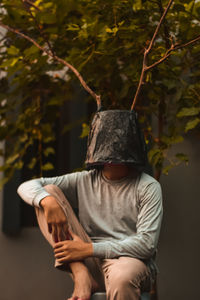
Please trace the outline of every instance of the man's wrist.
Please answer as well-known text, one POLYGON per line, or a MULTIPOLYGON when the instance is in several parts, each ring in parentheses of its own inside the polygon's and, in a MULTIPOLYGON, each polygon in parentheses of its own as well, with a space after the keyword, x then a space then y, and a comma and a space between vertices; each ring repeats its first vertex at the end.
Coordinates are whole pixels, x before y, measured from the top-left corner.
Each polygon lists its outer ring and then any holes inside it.
POLYGON ((44 208, 45 206, 45 202, 46 204, 45 200, 46 196, 45 198, 41 199, 39 203, 40 207, 44 208))
POLYGON ((49 195, 50 196, 47 196, 40 200, 39 205, 43 208, 45 208, 48 204, 49 203, 50 203, 52 199, 50 198, 54 198, 53 197, 49 195))
POLYGON ((91 243, 86 243, 86 253, 87 257, 89 257, 93 256, 93 244, 91 243))

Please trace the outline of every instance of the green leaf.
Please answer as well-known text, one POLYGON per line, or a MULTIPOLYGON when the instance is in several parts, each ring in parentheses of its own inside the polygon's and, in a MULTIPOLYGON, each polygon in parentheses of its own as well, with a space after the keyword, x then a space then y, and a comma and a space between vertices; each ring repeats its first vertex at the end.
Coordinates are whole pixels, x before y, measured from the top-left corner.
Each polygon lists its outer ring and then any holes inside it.
POLYGON ((172 137, 168 136, 162 136, 161 141, 165 143, 167 146, 172 146, 170 145, 174 144, 178 143, 183 142, 184 138, 183 137, 179 135, 180 136, 176 135, 178 136, 170 136, 172 137))
POLYGON ((28 164, 28 168, 31 169, 33 169, 37 161, 37 160, 34 156, 34 158, 32 158, 31 162, 28 164))
POLYGON ((7 158, 9 159, 6 160, 6 164, 8 165, 11 164, 19 158, 19 153, 16 153, 11 156, 7 158))
POLYGON ((118 27, 114 27, 112 28, 106 27, 106 32, 109 33, 113 33, 111 34, 116 35, 117 31, 118 33, 119 28, 118 27))
POLYGON ((200 122, 200 118, 196 118, 192 120, 191 120, 188 122, 187 123, 185 127, 185 132, 189 132, 188 131, 195 128, 200 122))
POLYGON ((158 149, 151 149, 148 153, 148 158, 151 162, 152 160, 155 154, 156 155, 161 151, 158 149))
POLYGON ((53 136, 47 136, 43 137, 43 141, 44 143, 48 143, 54 141, 55 139, 56 138, 52 135, 53 136))
POLYGON ((85 120, 84 116, 83 118, 76 120, 65 125, 62 130, 62 134, 64 134, 69 131, 81 124, 85 120))
POLYGON ((14 165, 15 168, 19 170, 21 170, 24 164, 24 162, 20 160, 21 161, 16 162, 14 165))
POLYGON ((53 24, 56 23, 57 19, 56 21, 56 15, 55 15, 51 13, 52 14, 46 13, 39 14, 41 13, 37 14, 40 15, 40 21, 43 23, 49 24, 53 24))
POLYGON ((0 179, 0 191, 2 189, 4 185, 8 182, 10 178, 6 177, 2 177, 4 178, 0 179))
POLYGON ((4 61, 0 66, 1 68, 6 67, 12 67, 17 63, 19 58, 18 57, 16 58, 11 58, 4 61))
POLYGON ((19 49, 12 45, 7 49, 7 53, 10 55, 18 55, 20 51, 19 50, 19 49))
POLYGON ((55 152, 54 148, 50 147, 46 148, 44 151, 44 155, 47 156, 51 154, 55 154, 55 152))
POLYGON ((171 142, 174 144, 179 143, 184 141, 184 138, 181 136, 174 136, 173 138, 172 136, 171 142))
POLYGON ((25 50, 24 51, 25 56, 29 57, 36 53, 37 53, 41 50, 39 48, 34 45, 33 45, 29 48, 28 48, 25 50))
POLYGON ((163 174, 168 175, 169 171, 174 167, 173 165, 169 165, 165 167, 164 167, 162 171, 163 174))
POLYGON ((23 143, 28 140, 28 135, 26 134, 24 134, 18 139, 23 143))
POLYGON ((189 159, 187 155, 183 153, 178 153, 174 156, 177 156, 175 157, 181 161, 185 162, 187 164, 189 160, 189 159))
POLYGON ((135 11, 135 12, 141 9, 142 9, 142 1, 141 0, 137 0, 135 1, 134 2, 134 3, 132 7, 133 11, 135 11))
POLYGON ((46 164, 42 166, 42 170, 45 171, 51 170, 55 168, 54 167, 52 163, 49 162, 47 163, 46 164))
POLYGON ((82 126, 82 132, 80 136, 80 138, 83 138, 88 136, 90 129, 89 125, 88 125, 85 123, 83 123, 82 126))
POLYGON ((156 165, 161 163, 163 159, 163 154, 161 150, 159 149, 151 149, 148 153, 148 158, 151 164, 152 163, 155 167, 156 165))
POLYGON ((80 29, 80 27, 76 24, 69 24, 67 28, 68 31, 79 31, 80 29))
POLYGON ((152 75, 149 71, 146 76, 146 82, 152 82, 152 75))
POLYGON ((181 111, 178 112, 177 117, 181 117, 190 116, 198 115, 200 111, 200 108, 198 107, 191 107, 189 108, 182 108, 181 111))

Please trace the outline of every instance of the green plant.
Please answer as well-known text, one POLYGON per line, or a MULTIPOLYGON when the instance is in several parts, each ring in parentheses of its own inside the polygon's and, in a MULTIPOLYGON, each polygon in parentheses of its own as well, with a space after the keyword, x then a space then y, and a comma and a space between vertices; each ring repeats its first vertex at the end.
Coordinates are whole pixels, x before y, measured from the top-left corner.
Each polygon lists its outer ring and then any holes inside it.
POLYGON ((5 162, 1 169, 5 173, 4 182, 11 178, 14 170, 22 167, 24 155, 31 144, 36 142, 38 151, 36 156, 29 165, 31 169, 38 160, 41 170, 54 167, 50 164, 43 165, 42 156, 53 154, 54 150, 50 146, 53 138, 51 125, 58 118, 59 110, 64 101, 69 101, 73 92, 73 83, 78 82, 77 77, 89 93, 87 101, 91 101, 93 96, 100 106, 101 100, 107 108, 117 108, 130 109, 135 95, 134 109, 139 112, 139 117, 143 127, 146 141, 150 145, 149 159, 155 170, 155 177, 159 179, 161 172, 167 174, 170 168, 182 162, 188 162, 186 154, 178 153, 173 157, 169 157, 169 149, 175 144, 184 140, 185 136, 199 131, 200 115, 200 87, 199 74, 200 54, 199 35, 200 21, 199 17, 200 7, 199 1, 165 1, 158 0, 146 1, 117 0, 113 1, 97 0, 58 1, 38 0, 32 2, 28 0, 1 0, 0 25, 8 30, 1 37, 0 69, 4 72, 0 82, 0 112, 1 116, 0 139, 7 142, 6 153, 2 149, 1 153, 5 158, 5 162), (141 72, 146 65, 146 60, 151 68, 141 76, 141 72), (152 38, 159 22, 161 26, 154 41, 152 38), (166 12, 167 16, 161 19, 167 5, 172 5, 166 12), (147 55, 143 56, 153 40, 152 47, 147 55), (139 86, 139 93, 135 92, 139 86))

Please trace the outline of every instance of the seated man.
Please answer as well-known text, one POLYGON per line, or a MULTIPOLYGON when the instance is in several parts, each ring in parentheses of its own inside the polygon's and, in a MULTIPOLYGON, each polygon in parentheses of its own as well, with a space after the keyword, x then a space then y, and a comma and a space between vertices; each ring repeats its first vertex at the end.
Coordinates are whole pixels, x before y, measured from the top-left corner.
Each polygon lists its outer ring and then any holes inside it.
POLYGON ((107 111, 97 113, 93 121, 92 127, 88 141, 87 166, 94 167, 94 169, 51 178, 41 178, 31 180, 20 185, 17 191, 23 200, 30 204, 35 206, 39 225, 45 237, 53 247, 56 261, 55 266, 66 271, 71 271, 74 282, 74 291, 70 300, 90 300, 91 293, 97 290, 106 290, 108 300, 139 300, 141 291, 149 289, 155 277, 156 269, 154 259, 160 228, 162 216, 162 199, 160 185, 155 179, 141 171, 137 168, 144 163, 144 156, 142 152, 141 139, 138 135, 137 126, 133 112, 125 111, 107 111), (78 207, 78 219, 73 212, 78 207))

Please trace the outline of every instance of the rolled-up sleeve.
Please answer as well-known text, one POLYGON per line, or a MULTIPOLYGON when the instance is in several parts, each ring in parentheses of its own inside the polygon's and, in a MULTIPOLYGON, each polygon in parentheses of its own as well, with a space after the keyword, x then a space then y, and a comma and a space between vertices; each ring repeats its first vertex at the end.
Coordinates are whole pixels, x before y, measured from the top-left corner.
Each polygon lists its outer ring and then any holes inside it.
POLYGON ((33 206, 40 207, 40 201, 47 196, 51 195, 45 190, 45 186, 48 185, 52 184, 57 186, 61 189, 72 205, 76 206, 77 202, 76 195, 76 190, 78 174, 76 173, 72 173, 65 175, 56 177, 46 178, 40 177, 42 178, 34 179, 30 180, 23 183, 18 187, 17 191, 21 198, 27 203, 33 206))

